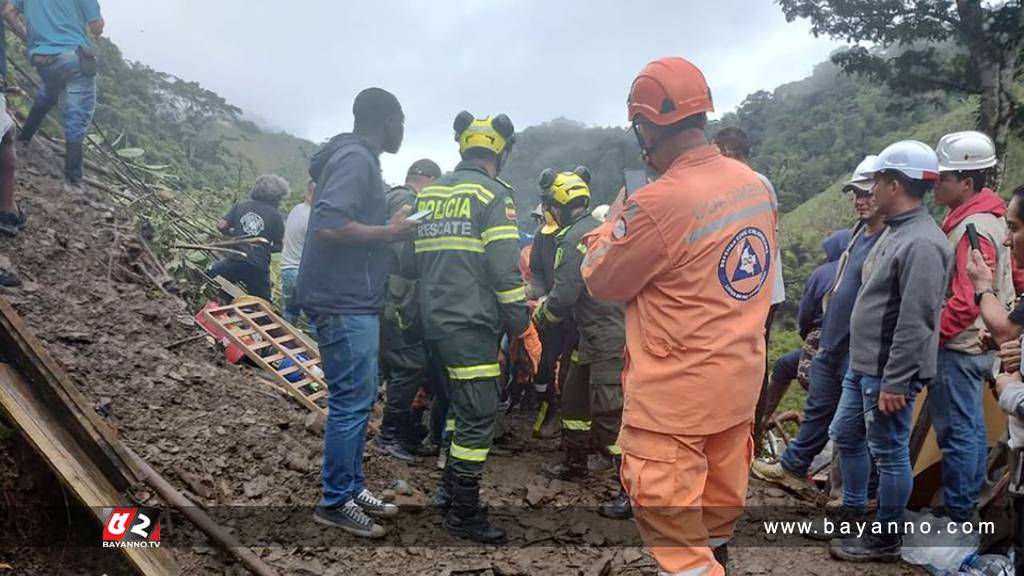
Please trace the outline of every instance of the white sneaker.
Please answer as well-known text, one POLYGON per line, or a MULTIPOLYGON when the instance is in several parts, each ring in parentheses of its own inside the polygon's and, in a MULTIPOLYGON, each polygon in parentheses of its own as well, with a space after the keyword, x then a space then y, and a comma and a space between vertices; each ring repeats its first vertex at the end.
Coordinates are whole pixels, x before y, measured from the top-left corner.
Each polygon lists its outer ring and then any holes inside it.
POLYGON ((812 488, 808 482, 793 475, 786 471, 779 462, 770 463, 763 460, 758 459, 753 462, 751 470, 754 476, 760 479, 800 493, 806 492, 812 488))
POLYGON ((368 489, 364 489, 360 494, 355 497, 354 501, 363 511, 372 516, 385 517, 391 517, 396 516, 399 512, 399 507, 394 504, 384 502, 372 494, 368 489))

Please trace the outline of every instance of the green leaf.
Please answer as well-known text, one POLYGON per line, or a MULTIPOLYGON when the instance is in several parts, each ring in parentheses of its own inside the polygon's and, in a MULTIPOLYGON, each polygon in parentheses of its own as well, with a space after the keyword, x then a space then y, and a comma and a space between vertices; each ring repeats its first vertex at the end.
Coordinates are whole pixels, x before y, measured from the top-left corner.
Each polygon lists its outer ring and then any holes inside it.
POLYGON ((141 158, 145 154, 145 150, 141 148, 124 148, 117 151, 118 155, 126 159, 134 159, 141 158))

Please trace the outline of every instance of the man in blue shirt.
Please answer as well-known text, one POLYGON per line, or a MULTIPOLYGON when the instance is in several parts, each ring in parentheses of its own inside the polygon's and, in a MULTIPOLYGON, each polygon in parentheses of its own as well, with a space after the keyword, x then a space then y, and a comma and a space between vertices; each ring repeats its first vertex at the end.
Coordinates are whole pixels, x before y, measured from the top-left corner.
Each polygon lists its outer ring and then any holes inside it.
MULTIPOLYGON (((6 28, 0 21, 0 237, 16 237, 25 225, 25 218, 14 198, 16 160, 14 137, 16 132, 13 117, 7 112, 6 91, 7 68, 6 53, 6 28)), ((13 287, 21 284, 13 270, 0 268, 0 286, 13 287)), ((0 9, 6 8, 8 0, 0 0, 0 9)), ((17 31, 22 29, 19 22, 13 28, 17 31)))
POLYGON ((49 111, 64 97, 64 115, 63 122, 66 144, 65 167, 65 190, 74 193, 81 193, 83 154, 83 143, 96 107, 96 84, 97 58, 89 38, 89 32, 98 37, 102 34, 105 24, 97 0, 10 0, 3 12, 5 20, 27 45, 30 62, 37 69, 42 81, 18 140, 27 145, 39 128, 49 111), (24 16, 24 30, 20 27, 24 16))
POLYGON ((371 407, 377 395, 380 313, 384 305, 389 243, 412 237, 417 224, 407 219, 412 210, 404 206, 388 221, 379 154, 398 152, 404 136, 404 112, 395 96, 379 88, 368 88, 358 95, 353 106, 354 132, 338 135, 313 156, 309 172, 316 189, 296 285, 296 300, 315 325, 323 366, 329 390, 322 474, 323 494, 313 520, 363 537, 380 538, 387 532, 367 515, 390 516, 398 512, 397 506, 382 503, 364 485, 362 461, 371 407))
MULTIPOLYGON (((756 477, 799 491, 806 490, 809 486, 806 479, 812 460, 824 449, 829 439, 829 426, 835 414, 842 391, 842 384, 848 368, 851 313, 860 287, 864 262, 884 230, 884 219, 875 206, 872 191, 873 180, 859 175, 860 168, 843 188, 844 192, 851 193, 859 222, 846 250, 839 259, 834 285, 823 300, 823 313, 818 351, 812 362, 808 394, 805 405, 804 416, 796 438, 788 445, 780 461, 772 464, 756 459, 751 469, 756 477)), ((864 161, 862 167, 871 162, 864 161)))

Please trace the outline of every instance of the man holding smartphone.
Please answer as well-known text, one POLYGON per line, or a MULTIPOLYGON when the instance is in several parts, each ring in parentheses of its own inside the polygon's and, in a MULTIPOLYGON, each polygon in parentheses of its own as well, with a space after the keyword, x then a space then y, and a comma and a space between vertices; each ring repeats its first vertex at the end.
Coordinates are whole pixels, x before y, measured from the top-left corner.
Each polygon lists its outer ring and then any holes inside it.
POLYGON ((362 467, 364 447, 371 409, 377 395, 380 334, 380 312, 384 305, 387 275, 385 255, 390 244, 409 238, 418 226, 407 219, 411 211, 407 205, 388 219, 379 155, 383 153, 397 153, 403 141, 405 116, 397 97, 381 88, 367 88, 358 94, 353 105, 354 131, 336 136, 315 154, 310 165, 310 176, 317 185, 296 286, 296 299, 315 325, 329 393, 327 419, 325 424, 321 503, 314 512, 314 521, 343 529, 360 537, 379 538, 387 531, 370 517, 397 515, 398 508, 375 497, 365 486, 362 467))
POLYGON ((984 418, 983 393, 985 376, 991 372, 995 355, 982 349, 978 336, 983 324, 980 313, 980 304, 967 272, 971 250, 978 250, 993 272, 994 283, 988 288, 1002 305, 1008 306, 1014 298, 1009 251, 1005 245, 1008 232, 1004 219, 1006 208, 1001 198, 986 186, 987 174, 996 164, 995 146, 989 137, 979 132, 960 132, 943 136, 936 149, 940 165, 940 177, 935 189, 935 204, 946 207, 947 213, 942 226, 954 252, 951 283, 940 321, 940 344, 936 376, 929 386, 929 409, 939 445, 943 452, 943 506, 940 513, 959 523, 970 520, 974 512, 978 495, 984 482, 987 459, 987 438, 984 418))

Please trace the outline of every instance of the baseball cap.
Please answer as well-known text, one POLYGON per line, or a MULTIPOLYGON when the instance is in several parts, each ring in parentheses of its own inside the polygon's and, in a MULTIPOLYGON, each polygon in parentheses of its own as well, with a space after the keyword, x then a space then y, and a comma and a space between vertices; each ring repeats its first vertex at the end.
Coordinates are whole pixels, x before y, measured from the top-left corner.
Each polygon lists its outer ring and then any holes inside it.
POLYGON ((874 182, 874 175, 870 173, 874 170, 878 155, 867 155, 857 167, 850 179, 844 186, 842 192, 870 192, 874 182))
POLYGON ((407 173, 408 176, 422 176, 435 179, 440 177, 442 175, 440 167, 433 161, 429 159, 420 159, 413 163, 410 167, 407 173))

